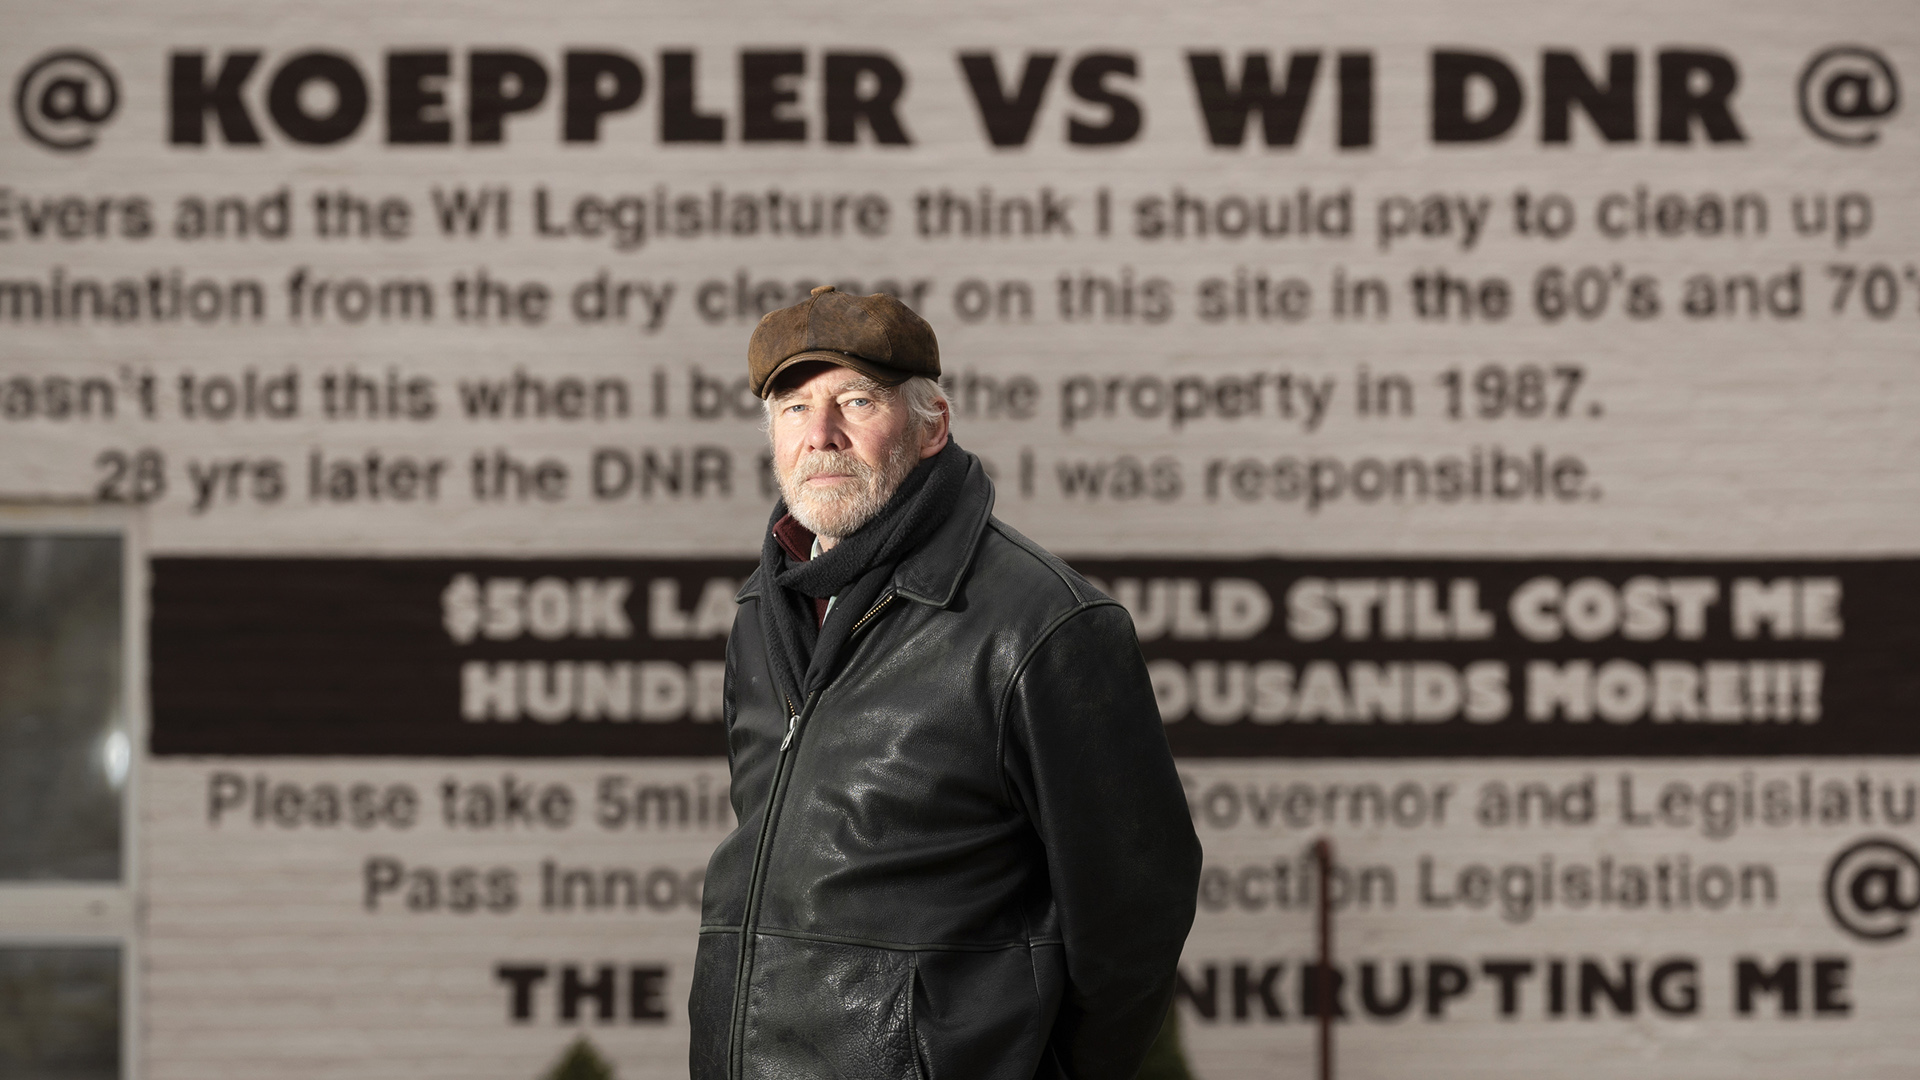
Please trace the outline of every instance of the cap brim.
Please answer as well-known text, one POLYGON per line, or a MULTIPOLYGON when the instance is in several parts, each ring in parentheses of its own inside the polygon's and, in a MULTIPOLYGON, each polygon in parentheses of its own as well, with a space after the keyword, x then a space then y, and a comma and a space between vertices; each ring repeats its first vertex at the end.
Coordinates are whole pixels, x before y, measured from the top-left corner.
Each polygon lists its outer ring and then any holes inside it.
POLYGON ((806 362, 825 362, 852 369, 887 386, 896 386, 911 378, 911 374, 852 354, 823 350, 801 352, 784 360, 769 373, 760 389, 760 395, 763 399, 771 394, 780 376, 791 367, 806 362))

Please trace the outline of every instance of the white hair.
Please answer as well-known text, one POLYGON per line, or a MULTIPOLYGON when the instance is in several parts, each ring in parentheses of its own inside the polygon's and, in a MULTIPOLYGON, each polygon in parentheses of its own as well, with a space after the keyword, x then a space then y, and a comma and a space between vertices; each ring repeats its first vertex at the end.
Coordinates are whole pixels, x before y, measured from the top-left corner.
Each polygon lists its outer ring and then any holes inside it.
POLYGON ((948 399, 938 381, 927 377, 914 376, 895 389, 899 399, 907 408, 910 418, 910 427, 919 432, 938 422, 948 399))

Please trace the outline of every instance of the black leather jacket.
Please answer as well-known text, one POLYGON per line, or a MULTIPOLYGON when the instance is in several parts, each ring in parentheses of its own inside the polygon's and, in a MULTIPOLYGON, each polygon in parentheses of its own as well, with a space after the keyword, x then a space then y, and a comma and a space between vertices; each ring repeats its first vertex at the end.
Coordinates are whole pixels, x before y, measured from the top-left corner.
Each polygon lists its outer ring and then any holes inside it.
POLYGON ((1055 558, 989 515, 994 491, 976 459, 954 512, 934 537, 900 564, 891 587, 858 624, 832 682, 802 705, 789 743, 789 712, 771 684, 757 606, 768 584, 757 573, 745 583, 728 651, 727 720, 734 806, 741 823, 711 856, 690 1003, 694 1080, 1131 1078, 1167 1012, 1176 963, 1194 913, 1200 851, 1128 613, 1055 558))

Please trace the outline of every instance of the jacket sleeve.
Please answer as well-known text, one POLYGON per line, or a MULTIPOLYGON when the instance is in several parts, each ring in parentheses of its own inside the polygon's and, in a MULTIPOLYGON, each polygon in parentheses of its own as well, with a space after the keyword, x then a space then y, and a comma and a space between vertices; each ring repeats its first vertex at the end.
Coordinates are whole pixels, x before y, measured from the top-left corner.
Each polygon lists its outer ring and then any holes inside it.
POLYGON ((1072 611, 1033 649, 1008 690, 1004 771, 1041 841, 1064 948, 1068 982, 1051 1038, 1052 1050, 1068 1075, 1079 1080, 1129 1080, 1159 1031, 1171 999, 1177 963, 1194 915, 1201 853, 1130 618, 1118 604, 1098 603, 1072 611))

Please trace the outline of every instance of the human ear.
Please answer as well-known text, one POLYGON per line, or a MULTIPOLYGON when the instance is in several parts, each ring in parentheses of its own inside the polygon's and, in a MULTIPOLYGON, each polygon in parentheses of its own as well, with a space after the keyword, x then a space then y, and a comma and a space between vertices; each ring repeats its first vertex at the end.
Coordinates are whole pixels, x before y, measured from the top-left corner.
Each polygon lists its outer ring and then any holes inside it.
POLYGON ((920 457, 923 460, 940 452, 948 444, 950 428, 950 408, 948 402, 944 399, 934 402, 940 414, 935 421, 926 425, 922 431, 920 457))

